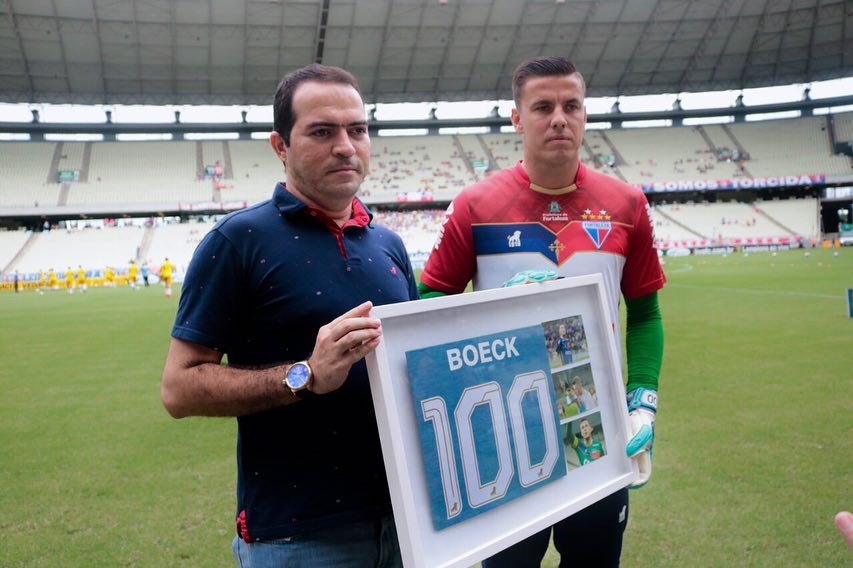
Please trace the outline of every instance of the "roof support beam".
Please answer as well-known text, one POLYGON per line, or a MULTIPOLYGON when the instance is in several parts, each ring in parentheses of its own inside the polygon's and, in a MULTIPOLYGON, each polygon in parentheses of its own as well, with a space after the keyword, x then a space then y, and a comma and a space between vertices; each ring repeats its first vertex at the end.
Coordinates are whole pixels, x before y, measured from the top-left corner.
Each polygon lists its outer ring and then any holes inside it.
POLYGON ((393 8, 394 0, 388 0, 386 12, 382 39, 374 68, 373 77, 373 85, 372 89, 373 103, 378 102, 378 85, 381 78, 383 66, 382 60, 390 34, 390 19, 393 8))
POLYGON ((10 22, 10 24, 15 34, 16 41, 18 46, 28 85, 28 98, 33 100, 35 91, 34 87, 28 59, 25 52, 22 37, 18 26, 17 19, 14 13, 10 0, 4 0, 7 16, 10 22))
POLYGON ((56 0, 51 0, 51 4, 54 16, 54 27, 59 45, 62 64, 63 65, 65 82, 67 91, 71 93, 72 89, 70 82, 70 77, 66 51, 64 43, 63 32, 60 26, 60 20, 56 4, 56 0))
POLYGON ((445 70, 449 52, 457 31, 459 18, 458 18, 461 5, 461 1, 454 4, 454 13, 452 18, 453 24, 446 41, 444 47, 439 65, 438 71, 436 74, 433 92, 434 92, 433 98, 437 101, 440 97, 439 86, 445 70))
POLYGON ((426 3, 422 3, 420 9, 420 15, 418 19, 418 25, 416 33, 415 31, 414 45, 410 51, 410 55, 407 64, 406 74, 403 85, 402 92, 405 93, 409 90, 409 84, 414 57, 417 52, 418 42, 420 38, 423 26, 424 14, 426 7, 426 3))
POLYGON ((318 19, 317 32, 315 36, 314 62, 322 64, 324 52, 329 10, 330 0, 322 0, 318 19))
POLYGON ((98 60, 101 83, 101 92, 105 100, 109 98, 107 91, 106 77, 105 73, 104 54, 101 37, 101 33, 96 0, 91 0, 94 30, 97 43, 98 53, 98 60))

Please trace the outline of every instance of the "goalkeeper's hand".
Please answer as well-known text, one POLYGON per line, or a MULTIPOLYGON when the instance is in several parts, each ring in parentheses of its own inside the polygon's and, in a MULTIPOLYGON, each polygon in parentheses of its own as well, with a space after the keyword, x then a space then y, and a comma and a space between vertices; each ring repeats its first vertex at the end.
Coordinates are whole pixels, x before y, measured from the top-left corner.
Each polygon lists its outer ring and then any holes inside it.
POLYGON ((516 274, 502 285, 502 287, 507 287, 537 282, 542 282, 557 279, 558 276, 556 272, 552 270, 525 270, 516 274))
POLYGON ((657 407, 657 392, 651 389, 637 388, 628 393, 627 398, 632 437, 628 442, 626 449, 627 456, 636 460, 639 467, 640 478, 629 487, 639 488, 645 485, 651 476, 655 418, 657 407))

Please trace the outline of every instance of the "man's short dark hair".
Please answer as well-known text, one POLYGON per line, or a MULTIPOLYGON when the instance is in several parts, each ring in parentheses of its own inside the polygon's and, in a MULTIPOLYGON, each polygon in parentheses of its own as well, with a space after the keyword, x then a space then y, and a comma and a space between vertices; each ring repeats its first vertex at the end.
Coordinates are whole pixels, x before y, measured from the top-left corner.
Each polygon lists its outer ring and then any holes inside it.
POLYGON ((296 70, 286 75, 280 82, 277 88, 274 99, 274 130, 282 136, 286 145, 290 146, 290 136, 296 117, 292 107, 293 96, 298 86, 302 83, 308 81, 313 81, 343 84, 351 86, 361 95, 360 89, 357 81, 353 75, 342 68, 314 63, 296 70))
POLYGON ((513 97, 517 107, 520 102, 522 88, 529 78, 533 77, 552 76, 560 76, 576 74, 581 78, 582 84, 584 81, 582 76, 572 61, 565 57, 555 56, 538 56, 522 61, 516 68, 513 73, 512 80, 512 89, 513 97))

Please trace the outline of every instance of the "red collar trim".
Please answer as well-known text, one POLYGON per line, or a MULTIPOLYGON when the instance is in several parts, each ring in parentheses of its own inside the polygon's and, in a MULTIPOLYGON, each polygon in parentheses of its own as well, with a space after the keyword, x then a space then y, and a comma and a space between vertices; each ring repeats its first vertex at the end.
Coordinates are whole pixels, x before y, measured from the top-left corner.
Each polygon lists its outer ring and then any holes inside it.
POLYGON ((329 231, 335 234, 338 234, 348 227, 365 227, 370 223, 371 217, 364 205, 357 199, 354 199, 352 203, 352 210, 350 219, 346 221, 340 228, 337 223, 328 215, 323 211, 308 205, 305 206, 307 214, 320 220, 329 231))

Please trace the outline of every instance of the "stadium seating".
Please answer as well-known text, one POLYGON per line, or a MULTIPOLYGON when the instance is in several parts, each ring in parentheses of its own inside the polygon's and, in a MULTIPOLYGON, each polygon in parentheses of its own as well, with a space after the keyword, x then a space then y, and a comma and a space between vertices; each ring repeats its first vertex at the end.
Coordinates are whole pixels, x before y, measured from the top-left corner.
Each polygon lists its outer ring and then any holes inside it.
POLYGON ((850 157, 832 155, 824 116, 806 118, 765 121, 729 125, 731 131, 751 157, 746 166, 750 174, 754 177, 813 174, 846 175, 852 174, 850 157))
POLYGON ((423 192, 432 194, 436 199, 450 199, 464 187, 477 179, 476 175, 469 170, 464 157, 456 146, 452 136, 422 136, 412 137, 398 136, 396 137, 373 137, 372 143, 370 173, 362 186, 362 194, 369 201, 395 201, 398 194, 406 192, 423 192))
POLYGON ((409 254, 428 254, 434 245, 440 229, 444 214, 444 210, 431 210, 404 212, 381 212, 375 214, 375 222, 389 227, 402 236, 409 254))
POLYGON ((16 207, 53 206, 57 205, 61 187, 55 180, 47 181, 51 170, 51 165, 56 145, 55 143, 35 142, 1 142, 0 147, 0 207, 16 207))
POLYGON ((271 197, 275 183, 284 179, 284 171, 282 163, 275 155, 267 140, 243 140, 229 142, 233 175, 233 179, 225 180, 226 187, 221 190, 222 201, 246 201, 251 204, 271 197))
POLYGON ((37 237, 15 267, 22 272, 36 272, 40 269, 55 268, 58 272, 70 266, 76 269, 80 264, 87 270, 101 270, 108 265, 124 271, 130 259, 134 258, 142 241, 143 231, 140 227, 112 227, 101 229, 90 228, 79 230, 69 230, 59 229, 38 233, 37 237))
POLYGON ((496 134, 484 134, 480 136, 487 146, 493 158, 496 169, 503 169, 511 166, 518 162, 522 157, 522 142, 521 138, 518 134, 508 133, 504 133, 496 134))
POLYGON ((780 225, 788 229, 797 235, 807 240, 816 239, 820 233, 820 202, 814 198, 804 198, 802 199, 794 199, 763 201, 756 204, 761 212, 780 225))
MULTIPOLYGON (((269 198, 275 182, 285 178, 283 167, 264 139, 192 142, 0 142, 0 208, 74 206, 113 207, 222 201, 254 203, 269 198), (80 181, 64 184, 56 182, 58 170, 80 171, 80 181), (204 166, 222 165, 222 180, 205 179, 204 166)), ((587 130, 580 158, 590 167, 633 183, 730 178, 745 175, 755 177, 804 174, 851 175, 851 158, 832 154, 826 116, 784 120, 662 128, 587 130), (722 150, 749 152, 749 161, 725 160, 722 150)), ((374 204, 398 201, 399 193, 417 199, 421 192, 436 200, 450 200, 465 186, 485 176, 484 168, 506 168, 522 158, 521 137, 514 133, 373 137, 371 171, 360 194, 377 212, 377 222, 390 225, 402 235, 411 253, 427 255, 439 231, 443 209, 415 212, 381 212, 374 204)), ((756 238, 799 238, 810 242, 820 237, 820 204, 816 198, 738 203, 664 204, 651 208, 658 242, 756 238)), ((22 272, 81 265, 92 270, 111 264, 123 269, 144 241, 140 228, 106 228, 38 233, 14 264, 22 272)), ((159 225, 153 229, 146 258, 154 267, 168 256, 182 272, 200 239, 212 226, 212 222, 159 225)), ((0 268, 5 268, 27 242, 28 231, 0 232, 0 268)), ((853 140, 853 112, 834 115, 835 140, 853 140)))
POLYGON ((660 206, 656 206, 651 209, 651 215, 654 226, 655 238, 659 241, 667 242, 672 241, 687 241, 694 240, 702 237, 687 227, 681 225, 672 217, 670 217, 668 211, 660 206))
MULTIPOLYGON (((696 233, 692 238, 721 239, 763 237, 792 237, 792 233, 766 217, 755 205, 733 202, 727 203, 714 203, 660 205, 656 208, 658 212, 678 224, 691 230, 696 233)), ((666 240, 662 234, 656 234, 658 240, 666 240)))
POLYGON ((19 230, 17 231, 0 231, 0 271, 5 271, 7 267, 28 240, 31 234, 30 231, 19 230))
POLYGON ((853 112, 848 112, 834 115, 835 135, 836 142, 853 142, 853 112))
POLYGON ((93 144, 87 183, 74 183, 68 197, 68 205, 95 204, 169 204, 210 201, 212 196, 212 181, 203 179, 197 158, 197 145, 193 142, 182 141, 178 142, 101 142, 93 144))
POLYGON ((477 173, 477 178, 480 179, 485 175, 484 170, 490 165, 490 160, 485 143, 481 135, 474 135, 468 134, 466 135, 457 135, 456 138, 460 147, 464 153, 468 161, 474 165, 476 170, 477 163, 483 166, 477 173))
MULTIPOLYGON (((624 162, 618 164, 618 170, 630 184, 672 181, 730 178, 734 176, 737 164, 718 161, 716 154, 695 127, 681 127, 679 128, 640 128, 597 131, 591 134, 606 135, 619 153, 624 162)), ((608 152, 609 148, 602 148, 601 151, 608 152)), ((587 139, 594 139, 593 135, 587 139)))
POLYGON ((160 225, 155 228, 151 242, 144 260, 149 262, 152 266, 158 266, 167 257, 175 266, 176 277, 184 272, 198 244, 204 236, 214 225, 213 221, 206 222, 177 223, 160 225))

